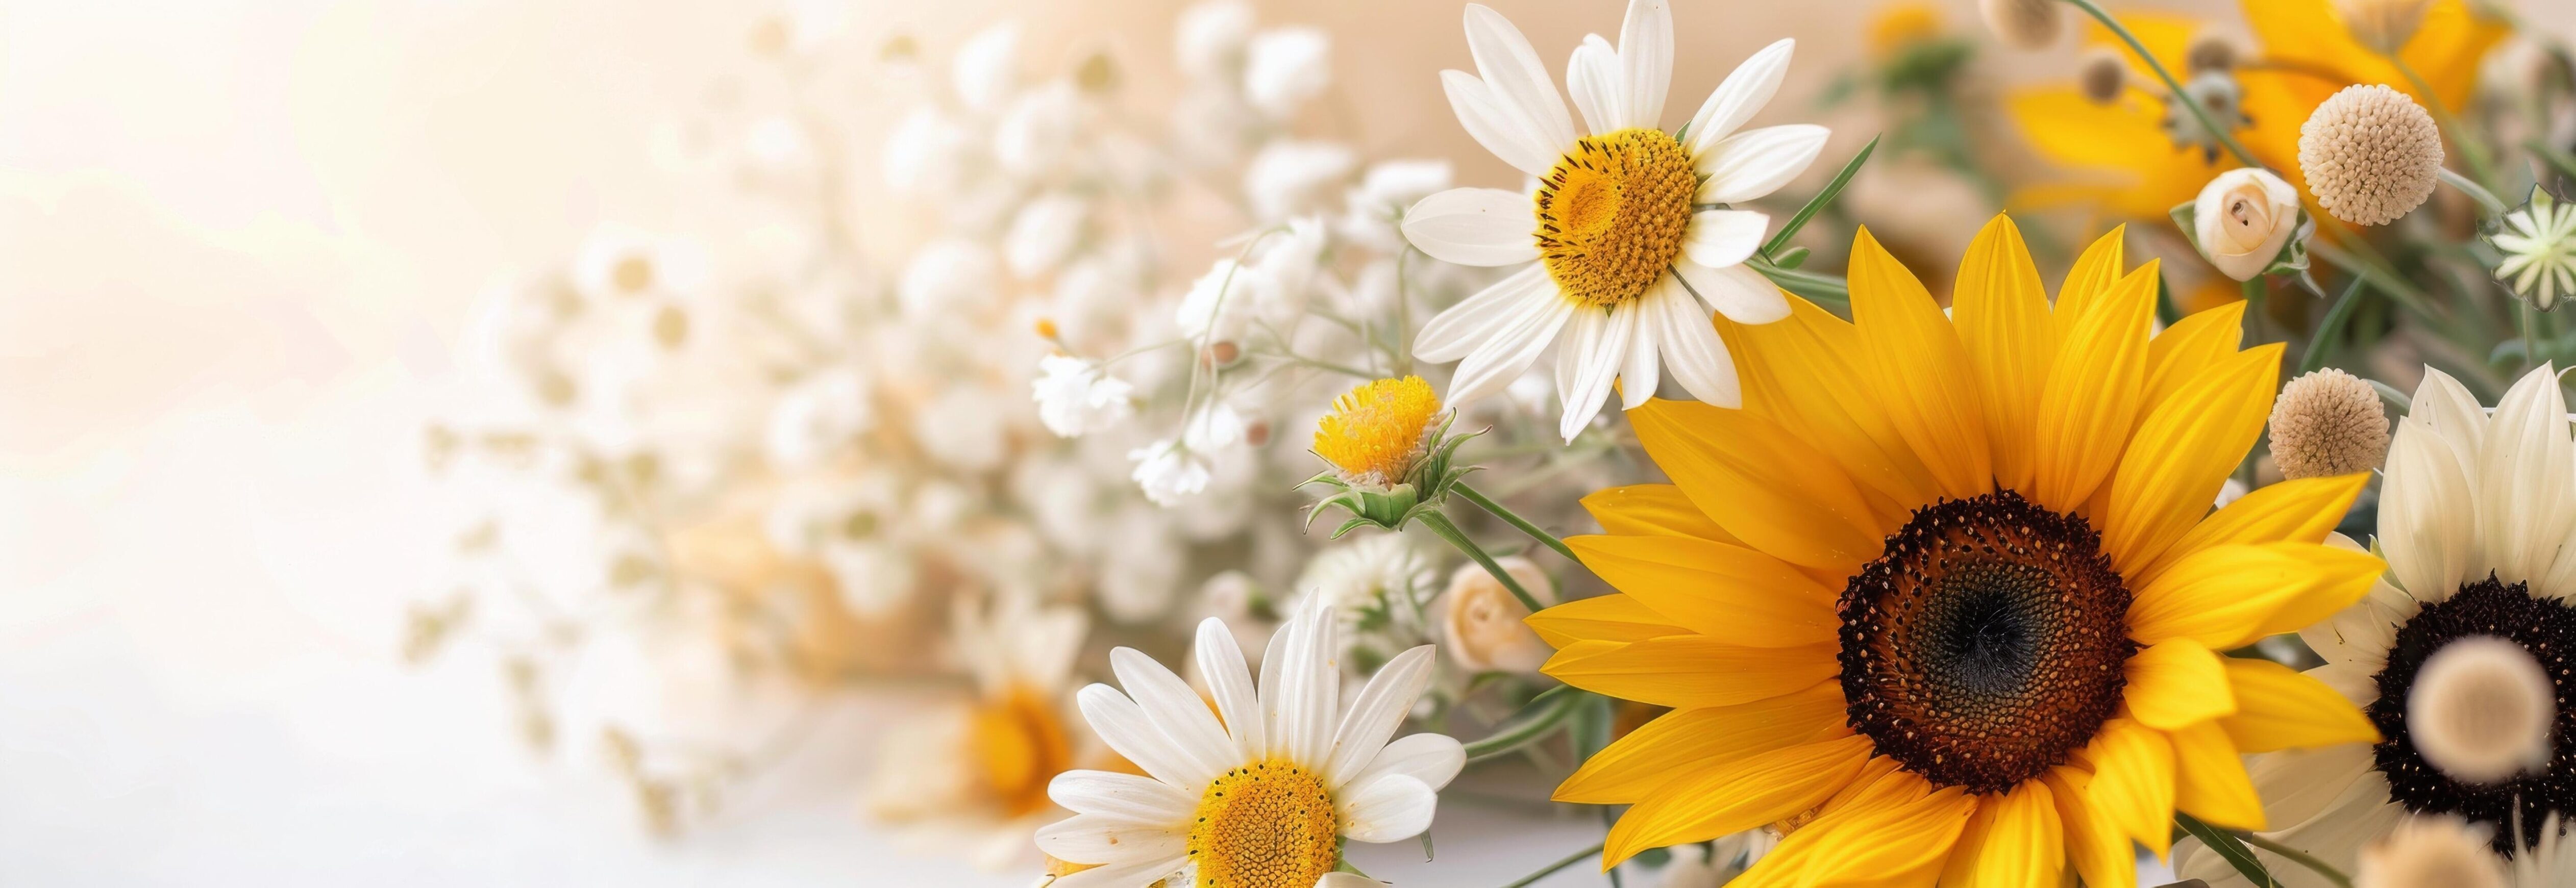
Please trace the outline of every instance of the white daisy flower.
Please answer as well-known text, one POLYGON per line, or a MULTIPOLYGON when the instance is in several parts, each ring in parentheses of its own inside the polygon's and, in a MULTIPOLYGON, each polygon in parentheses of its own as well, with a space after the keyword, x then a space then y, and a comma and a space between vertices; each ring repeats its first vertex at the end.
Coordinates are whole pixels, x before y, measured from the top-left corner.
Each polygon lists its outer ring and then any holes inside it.
POLYGON ((1246 67, 1243 86, 1247 101, 1273 118, 1284 120, 1293 116, 1306 102, 1323 93, 1331 84, 1331 42, 1324 30, 1308 27, 1283 27, 1262 32, 1250 41, 1246 49, 1246 67))
POLYGON ((1776 286, 1742 263, 1759 249, 1769 221, 1765 213, 1725 208, 1771 194, 1809 167, 1829 135, 1821 126, 1799 124, 1736 131, 1773 97, 1789 64, 1794 41, 1782 40, 1753 55, 1722 82, 1678 135, 1659 130, 1673 58, 1673 28, 1666 0, 1631 0, 1617 47, 1592 34, 1572 53, 1566 85, 1582 118, 1578 127, 1528 42, 1505 17, 1479 4, 1466 7, 1466 33, 1479 73, 1442 71, 1446 93, 1462 124, 1482 146, 1539 182, 1531 193, 1464 187, 1432 195, 1407 212, 1402 228, 1409 241, 1437 259, 1468 266, 1530 265, 1440 314, 1419 331, 1415 355, 1436 362, 1461 360, 1449 394, 1455 404, 1500 391, 1564 332, 1554 377, 1564 412, 1559 431, 1569 440, 1595 417, 1618 378, 1625 408, 1639 407, 1658 390, 1660 361, 1683 388, 1703 401, 1731 407, 1741 402, 1729 353, 1709 320, 1711 308, 1742 324, 1764 324, 1788 316, 1789 304, 1776 286))
POLYGON ((1139 888, 1177 872, 1190 871, 1185 884, 1275 888, 1311 888, 1340 864, 1342 839, 1383 844, 1421 834, 1433 821, 1438 793, 1466 762, 1461 744, 1441 734, 1417 734, 1388 742, 1432 677, 1433 649, 1426 644, 1396 657, 1343 705, 1332 612, 1308 607, 1272 637, 1257 683, 1222 620, 1201 622, 1195 651, 1216 711, 1172 671, 1129 648, 1113 650, 1112 666, 1127 694, 1095 683, 1078 694, 1083 715, 1107 744, 1151 776, 1075 770, 1055 778, 1049 795, 1077 815, 1037 831, 1038 847, 1057 859, 1096 866, 1056 878, 1053 888, 1139 888))
POLYGON ((1048 355, 1040 360, 1041 375, 1033 384, 1033 397, 1037 404, 1040 418, 1049 430, 1061 437, 1069 438, 1111 427, 1128 418, 1133 413, 1133 387, 1126 381, 1104 373, 1096 362, 1063 355, 1048 355))
POLYGON ((2576 295, 2576 206, 2555 200, 2548 192, 2535 185, 2525 206, 2503 216, 2503 228, 2487 238, 2505 257, 2495 270, 2495 277, 2542 312, 2552 309, 2562 297, 2576 295))
MULTIPOLYGON (((2349 873, 2409 818, 2461 817, 2491 831, 2495 851, 2538 845, 2557 857, 2556 824, 2576 815, 2576 757, 2557 727, 2576 719, 2576 711, 2556 689, 2576 680, 2576 668, 2562 654, 2576 639, 2576 449, 2554 368, 2543 364, 2514 384, 2490 415, 2459 381, 2429 367, 2390 448, 2379 507, 2378 545, 2389 563, 2389 575, 2362 600, 2299 633, 2326 663, 2308 672, 2363 711, 2383 740, 2266 752, 2251 758, 2249 772, 2272 829, 2261 834, 2349 873)), ((2286 481, 2249 493, 2234 509, 2309 497, 2356 495, 2362 475, 2286 481)), ((2176 872, 2220 886, 2248 884, 2227 863, 2194 843, 2177 844, 2176 872)), ((2267 851, 2257 851, 2284 886, 2326 886, 2322 876, 2267 851)), ((2349 717, 2313 703, 2298 712, 2313 724, 2349 717)), ((2289 672, 2257 661, 2229 660, 2232 670, 2289 672)))
POLYGON ((1179 440, 1165 439, 1131 451, 1128 456, 1137 463, 1131 476, 1148 499, 1157 505, 1169 507, 1206 489, 1212 470, 1211 461, 1202 453, 1185 446, 1179 440))

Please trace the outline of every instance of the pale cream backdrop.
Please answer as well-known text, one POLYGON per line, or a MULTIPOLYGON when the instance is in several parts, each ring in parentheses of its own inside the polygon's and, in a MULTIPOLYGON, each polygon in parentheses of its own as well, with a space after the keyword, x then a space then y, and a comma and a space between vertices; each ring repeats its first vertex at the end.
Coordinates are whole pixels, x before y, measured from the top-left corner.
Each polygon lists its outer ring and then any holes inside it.
MULTIPOLYGON (((673 842, 649 838, 616 784, 578 756, 535 758, 518 742, 490 659, 461 656, 412 670, 396 656, 403 610, 438 572, 446 529, 420 466, 421 423, 455 395, 453 349, 474 299, 511 275, 561 260, 601 222, 698 235, 746 224, 718 184, 658 165, 650 145, 678 108, 744 65, 758 2, 189 0, 0 3, 0 885, 624 884, 975 886, 1027 884, 903 847, 857 817, 854 788, 871 727, 902 702, 849 699, 770 777, 736 794, 729 813, 673 842)), ((1337 92, 1304 123, 1379 156, 1452 157, 1467 183, 1502 184, 1506 169, 1467 140, 1438 95, 1436 70, 1468 66, 1456 0, 1264 3, 1264 20, 1316 23, 1333 33, 1337 92)), ((868 2, 854 2, 846 39, 862 46, 906 30, 937 58, 985 22, 1020 17, 1040 69, 1104 42, 1119 51, 1141 105, 1167 92, 1173 0, 868 2)), ((1780 35, 1802 40, 1791 87, 1767 117, 1797 120, 1830 71, 1859 52, 1868 2, 1681 2, 1674 114, 1685 113, 1739 58, 1780 35)), ((1440 862, 1425 868, 1411 844, 1372 850, 1370 871, 1409 886, 1497 885, 1598 837, 1591 819, 1452 799, 1435 828, 1440 862)), ((1617 0, 1492 0, 1556 60, 1587 30, 1616 33, 1617 0)), ((2007 79, 2060 76, 2074 56, 1994 53, 1985 64, 2007 79)), ((872 249, 899 251, 903 227, 853 192, 872 249)), ((1846 157, 1872 126, 1843 114, 1828 158, 1846 157)), ((1584 866, 1546 885, 1600 885, 1584 866)), ((1974 27, 1971 3, 1952 0, 1953 24, 1974 27)))

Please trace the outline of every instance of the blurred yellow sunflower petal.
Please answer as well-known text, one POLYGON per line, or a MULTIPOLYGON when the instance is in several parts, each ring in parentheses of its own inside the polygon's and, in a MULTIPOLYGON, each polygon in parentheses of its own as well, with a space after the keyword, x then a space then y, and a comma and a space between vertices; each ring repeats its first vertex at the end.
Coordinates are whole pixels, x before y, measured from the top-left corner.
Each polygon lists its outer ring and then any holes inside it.
POLYGON ((2220 720, 2220 725, 2240 753, 2256 753, 2348 743, 2374 743, 2382 738, 2368 718, 2343 695, 2321 681, 2271 661, 2231 657, 2225 661, 2229 683, 2240 704, 2238 713, 2220 720))

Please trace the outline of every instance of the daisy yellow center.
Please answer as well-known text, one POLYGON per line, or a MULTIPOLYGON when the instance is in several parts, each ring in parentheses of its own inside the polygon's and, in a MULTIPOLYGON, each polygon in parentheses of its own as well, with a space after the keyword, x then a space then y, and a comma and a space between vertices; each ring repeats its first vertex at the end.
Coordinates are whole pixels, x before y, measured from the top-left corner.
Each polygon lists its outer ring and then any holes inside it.
POLYGON ((1188 860, 1197 866, 1196 888, 1310 888, 1338 863, 1339 849, 1334 805, 1325 782, 1312 770, 1273 758, 1232 770, 1214 780, 1201 798, 1187 842, 1188 860))
POLYGON ((613 264, 610 270, 611 281, 619 290, 629 293, 642 293, 653 285, 655 276, 651 260, 641 256, 627 256, 621 258, 613 264))
POLYGON ((1541 182, 1535 198, 1536 239, 1545 267, 1567 297, 1586 304, 1605 307, 1636 298, 1661 276, 1679 256, 1699 181, 1690 156, 1673 136, 1658 130, 1638 128, 1580 138, 1541 182))
POLYGON ((1047 788, 1052 778, 1073 766, 1071 748, 1061 722, 1052 706, 1031 691, 1015 690, 998 699, 982 703, 972 712, 970 734, 972 750, 985 782, 1004 811, 1015 817, 1038 810, 1048 803, 1047 788))
POLYGON ((1851 727, 1872 739, 1878 751, 1940 786, 1965 786, 1971 793, 1999 793, 2042 774, 2089 741, 2120 704, 2126 661, 2136 650, 2124 627, 2131 596, 2099 547, 2099 536, 2083 519, 2037 507, 2009 490, 1925 507, 1888 540, 1884 554, 1854 575, 1838 603, 1843 684, 1851 727))
POLYGON ((1426 431, 1440 410, 1440 401, 1428 383, 1415 376, 1398 379, 1381 379, 1366 383, 1335 399, 1332 411, 1319 421, 1312 449, 1353 481, 1381 485, 1399 484, 1422 453, 1426 431))

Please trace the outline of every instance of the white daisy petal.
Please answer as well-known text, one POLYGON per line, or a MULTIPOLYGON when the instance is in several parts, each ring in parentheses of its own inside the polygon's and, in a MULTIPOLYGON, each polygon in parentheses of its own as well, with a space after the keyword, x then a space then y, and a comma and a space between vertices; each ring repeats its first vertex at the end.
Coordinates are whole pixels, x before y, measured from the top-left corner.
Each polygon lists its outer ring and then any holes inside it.
POLYGON ((1689 262, 1712 268, 1727 268, 1739 265, 1761 248, 1768 222, 1767 214, 1745 210, 1708 210, 1693 214, 1684 236, 1682 252, 1689 262))
POLYGON ((1138 888, 1179 870, 1186 864, 1186 857, 1172 857, 1158 860, 1151 859, 1122 864, 1092 868, 1057 877, 1047 883, 1049 888, 1138 888))
POLYGON ((1390 888, 1389 884, 1360 874, 1348 872, 1328 872, 1319 878, 1315 888, 1390 888))
MULTIPOLYGON (((1565 302, 1543 265, 1533 265, 1492 284, 1432 318, 1415 337, 1414 357, 1436 363, 1458 360, 1477 350, 1510 326, 1513 321, 1546 304, 1565 302)), ((1453 393, 1450 401, 1463 400, 1453 393)))
POLYGON ((1500 328, 1460 362, 1452 378, 1446 401, 1459 405, 1502 390, 1527 369, 1580 310, 1576 304, 1555 294, 1550 280, 1547 299, 1511 309, 1512 315, 1500 319, 1500 328))
POLYGON ((1566 78, 1568 90, 1588 134, 1602 134, 1624 128, 1626 119, 1623 74, 1617 52, 1597 35, 1588 35, 1569 57, 1566 78))
POLYGON ((2380 508, 2379 542, 2394 577, 2412 597, 2426 602, 2445 600, 2463 583, 2471 559, 2478 519, 2468 478, 2449 441, 2412 415, 2399 422, 2389 452, 2380 508))
POLYGON ((1370 763, 1384 747, 1432 677, 1434 646, 1421 645, 1400 653, 1385 664, 1358 692, 1334 732, 1330 754, 1322 769, 1329 787, 1338 789, 1370 763))
POLYGON ((1334 612, 1319 599, 1307 605, 1305 612, 1291 619, 1283 631, 1292 632, 1281 674, 1282 687, 1281 698, 1276 704, 1265 699, 1273 718, 1269 731, 1274 755, 1311 766, 1326 759, 1338 706, 1339 674, 1333 662, 1336 624, 1334 612))
POLYGON ((1534 261, 1540 258, 1534 233, 1533 203, 1527 195, 1490 188, 1456 188, 1427 196, 1405 212, 1400 229, 1408 242, 1437 260, 1471 266, 1500 266, 1534 261))
POLYGON ((1249 669, 1233 636, 1221 619, 1210 617, 1200 624, 1194 646, 1201 678, 1208 684, 1219 713, 1241 759, 1254 760, 1267 752, 1266 724, 1249 669))
POLYGON ((1086 814, 1076 816, 1039 828, 1035 835, 1036 845, 1044 853, 1069 862, 1106 865, 1166 859, 1186 852, 1186 836, 1166 826, 1144 824, 1086 814))
POLYGON ((1463 745, 1453 738, 1442 734, 1422 733, 1398 738, 1389 744, 1358 774, 1346 781, 1345 785, 1363 785, 1383 774, 1399 774, 1413 777, 1435 790, 1446 786, 1463 768, 1466 758, 1463 745))
POLYGON ((1123 688, 1180 753, 1191 758, 1212 773, 1221 772, 1240 762, 1233 743, 1203 699, 1171 670, 1133 648, 1118 647, 1111 651, 1111 665, 1123 688))
POLYGON ((1701 203, 1742 203, 1770 195, 1802 173, 1814 162, 1831 133, 1827 128, 1811 124, 1790 124, 1743 131, 1716 142, 1708 151, 1694 155, 1695 168, 1705 177, 1694 200, 1701 203))
POLYGON ((1790 306, 1784 293, 1767 278, 1750 268, 1739 264, 1714 268, 1685 259, 1675 263, 1674 271, 1690 292, 1716 311, 1741 324, 1755 325, 1770 323, 1786 318, 1790 313, 1790 306))
POLYGON ((2544 579, 2576 520, 2576 443, 2570 440, 2566 406, 2553 365, 2545 364, 2530 371, 2504 395, 2486 431, 2483 450, 2478 459, 2476 492, 2484 513, 2479 521, 2486 565, 2506 584, 2544 579))
POLYGON ((1643 405, 1655 395, 1660 383, 1660 341, 1662 337, 1663 303, 1675 299, 1690 303, 1688 295, 1673 292, 1674 288, 1667 283, 1672 276, 1666 273, 1638 297, 1633 309, 1637 316, 1619 376, 1623 410, 1632 410, 1643 405))
POLYGON ((2318 655, 2330 663, 2359 663, 2375 670, 2384 667, 2387 652, 2393 644, 2396 626, 2372 601, 2365 599, 2339 611, 2327 619, 2300 630, 2299 635, 2318 655))
POLYGON ((1060 773, 1049 782, 1048 795, 1056 804, 1076 813, 1143 824, 1186 825, 1194 813, 1197 799, 1174 787, 1153 779, 1129 774, 1090 770, 1074 770, 1060 773))
POLYGON ((1518 114, 1486 84, 1468 73, 1445 69, 1440 73, 1444 92, 1461 124, 1477 142, 1507 164, 1531 176, 1544 176, 1552 167, 1557 157, 1571 142, 1552 144, 1540 141, 1521 121, 1518 114))
POLYGON ((1695 114, 1687 129, 1687 149, 1694 158, 1704 153, 1708 147, 1729 135, 1763 108, 1776 93, 1784 77, 1794 50, 1794 40, 1783 39, 1764 48, 1740 64, 1718 87, 1695 114))
POLYGON ((1339 795, 1336 806, 1342 834, 1356 841, 1372 843, 1393 842, 1420 834, 1430 826, 1436 811, 1437 794, 1420 780, 1401 774, 1385 774, 1339 795))
POLYGON ((1563 413, 1560 420, 1560 434, 1569 442, 1596 417, 1607 398, 1624 358, 1638 314, 1633 302, 1618 304, 1605 311, 1588 307, 1576 310, 1567 341, 1560 346, 1556 377, 1563 413))
POLYGON ((1187 755, 1153 723, 1134 701, 1105 684, 1091 684, 1077 693, 1077 702, 1088 723, 1111 748, 1158 780, 1177 786, 1203 786, 1223 771, 1223 767, 1210 768, 1200 763, 1196 757, 1187 755))
POLYGON ((1468 4, 1465 13, 1465 33, 1482 81, 1513 111, 1534 141, 1560 151, 1575 141, 1571 118, 1543 63, 1521 32, 1499 13, 1479 4, 1468 4))
POLYGON ((2427 365, 2424 378, 2412 398, 2408 416, 2428 423, 2451 444, 2452 452, 2466 459, 2482 452, 2488 418, 2477 399, 2465 386, 2446 373, 2427 365))
POLYGON ((2295 749, 2257 755, 2248 759, 2248 770, 2264 806, 2267 823, 2293 826, 2314 818, 2364 774, 2372 770, 2376 760, 2371 743, 2348 743, 2313 749, 2295 749))
POLYGON ((1624 18, 1618 50, 1626 91, 1621 128, 1659 128, 1668 89, 1673 59, 1674 28, 1667 0, 1631 0, 1624 18))
MULTIPOLYGON (((1730 354, 1702 305, 1682 290, 1678 275, 1658 283, 1668 292, 1654 302, 1661 312, 1658 335, 1662 360, 1674 380, 1699 401, 1722 407, 1741 407, 1739 381, 1730 354)), ((1714 274, 1710 270, 1700 269, 1704 276, 1714 274)), ((1642 327, 1649 319, 1640 319, 1642 327)))

